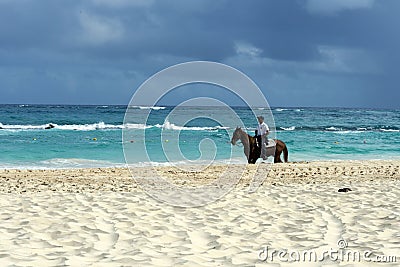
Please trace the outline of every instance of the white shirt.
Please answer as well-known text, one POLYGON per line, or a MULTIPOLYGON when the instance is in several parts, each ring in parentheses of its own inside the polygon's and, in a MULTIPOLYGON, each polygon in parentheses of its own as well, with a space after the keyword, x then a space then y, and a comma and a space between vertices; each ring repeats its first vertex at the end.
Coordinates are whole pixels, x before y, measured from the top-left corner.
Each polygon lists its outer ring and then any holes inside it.
POLYGON ((263 135, 267 134, 268 131, 269 133, 269 128, 267 124, 264 122, 260 124, 259 124, 257 128, 257 135, 263 135))

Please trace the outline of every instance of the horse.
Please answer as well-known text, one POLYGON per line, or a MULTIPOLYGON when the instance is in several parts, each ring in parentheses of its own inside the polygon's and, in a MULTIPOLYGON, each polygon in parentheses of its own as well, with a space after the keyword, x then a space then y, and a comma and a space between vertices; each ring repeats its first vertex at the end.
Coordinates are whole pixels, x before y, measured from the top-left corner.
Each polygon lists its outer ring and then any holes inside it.
MULTIPOLYGON (((244 131, 244 130, 239 127, 237 127, 234 132, 231 140, 231 144, 236 146, 237 141, 240 139, 244 147, 244 152, 247 158, 249 164, 255 164, 258 158, 260 158, 261 150, 258 146, 256 137, 251 136, 244 131)), ((282 141, 277 139, 273 139, 275 145, 267 146, 266 156, 274 156, 274 163, 282 163, 281 155, 283 151, 284 161, 288 163, 288 150, 286 144, 282 141)))

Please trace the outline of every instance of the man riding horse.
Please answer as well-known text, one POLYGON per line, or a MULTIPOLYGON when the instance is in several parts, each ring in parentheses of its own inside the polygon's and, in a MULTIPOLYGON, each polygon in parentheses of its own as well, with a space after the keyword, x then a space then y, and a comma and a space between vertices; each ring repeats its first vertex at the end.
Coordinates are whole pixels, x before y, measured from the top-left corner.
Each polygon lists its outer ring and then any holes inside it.
POLYGON ((237 141, 240 140, 243 144, 245 156, 250 164, 256 163, 257 159, 261 157, 264 161, 267 157, 272 156, 274 157, 274 163, 282 162, 281 158, 281 154, 283 154, 284 162, 288 162, 288 150, 286 145, 283 141, 276 139, 268 141, 267 137, 269 133, 269 129, 268 125, 264 121, 264 116, 258 116, 257 118, 259 123, 256 132, 256 136, 251 136, 246 133, 241 127, 237 127, 234 132, 231 141, 232 145, 236 145, 237 141))
POLYGON ((257 117, 258 123, 259 123, 256 131, 257 145, 260 150, 261 151, 260 156, 263 160, 266 160, 267 156, 266 154, 266 150, 268 145, 268 139, 269 129, 268 125, 264 122, 264 118, 263 116, 259 116, 257 117))

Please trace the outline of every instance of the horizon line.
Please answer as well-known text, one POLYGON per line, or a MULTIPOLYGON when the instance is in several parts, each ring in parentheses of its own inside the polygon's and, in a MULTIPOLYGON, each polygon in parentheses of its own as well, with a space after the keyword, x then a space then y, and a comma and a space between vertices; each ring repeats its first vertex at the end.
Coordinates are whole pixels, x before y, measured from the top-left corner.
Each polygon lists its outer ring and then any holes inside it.
MULTIPOLYGON (((0 103, 0 106, 23 106, 21 105, 28 106, 124 106, 128 108, 129 104, 57 104, 35 103, 0 103)), ((392 110, 396 110, 400 109, 400 107, 394 108, 396 107, 361 107, 353 106, 355 107, 345 106, 270 106, 269 109, 282 108, 328 108, 335 109, 333 108, 348 109, 373 109, 392 110)), ((134 105, 140 107, 175 107, 178 105, 157 105, 153 106, 149 105, 134 105)), ((206 105, 197 105, 193 106, 186 106, 189 107, 220 107, 222 106, 206 105)), ((249 107, 244 105, 228 105, 229 107, 238 108, 249 107)), ((250 108, 268 108, 263 106, 253 106, 250 108)))

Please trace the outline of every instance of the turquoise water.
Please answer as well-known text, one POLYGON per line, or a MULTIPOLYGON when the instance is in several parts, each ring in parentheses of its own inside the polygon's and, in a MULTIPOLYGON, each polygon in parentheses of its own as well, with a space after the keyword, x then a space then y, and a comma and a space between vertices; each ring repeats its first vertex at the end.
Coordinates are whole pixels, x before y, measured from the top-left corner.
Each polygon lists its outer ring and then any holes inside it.
MULTIPOLYGON (((177 124, 172 121, 165 121, 173 107, 164 107, 153 109, 145 126, 140 118, 148 109, 141 107, 134 108, 131 115, 132 123, 128 125, 123 125, 126 106, 54 106, 32 105, 0 105, 0 168, 64 168, 110 166, 121 166, 125 164, 123 145, 127 144, 134 150, 144 139, 151 161, 163 164, 169 160, 185 163, 180 156, 166 158, 164 151, 170 151, 174 155, 174 145, 179 145, 180 150, 186 159, 193 160, 215 156, 216 160, 224 162, 232 156, 235 162, 244 162, 242 148, 237 146, 233 147, 229 144, 230 135, 237 125, 231 125, 231 119, 217 107, 188 107, 183 111, 187 115, 200 118, 195 119, 184 125, 177 124), (126 126, 132 134, 132 138, 122 141, 122 130, 126 126), (220 117, 219 123, 206 118, 212 115, 220 117), (54 124, 54 129, 44 129, 50 124, 54 124), (178 144, 174 144, 173 138, 179 136, 178 144)), ((272 108, 276 127, 276 136, 288 144, 290 161, 319 160, 375 159, 400 159, 400 110, 317 108, 272 108)), ((252 134, 257 124, 250 109, 235 107, 234 110, 243 121, 248 132, 252 134)), ((131 155, 129 163, 141 165, 146 164, 142 156, 131 155)), ((265 110, 258 108, 256 114, 265 114, 265 110)))

